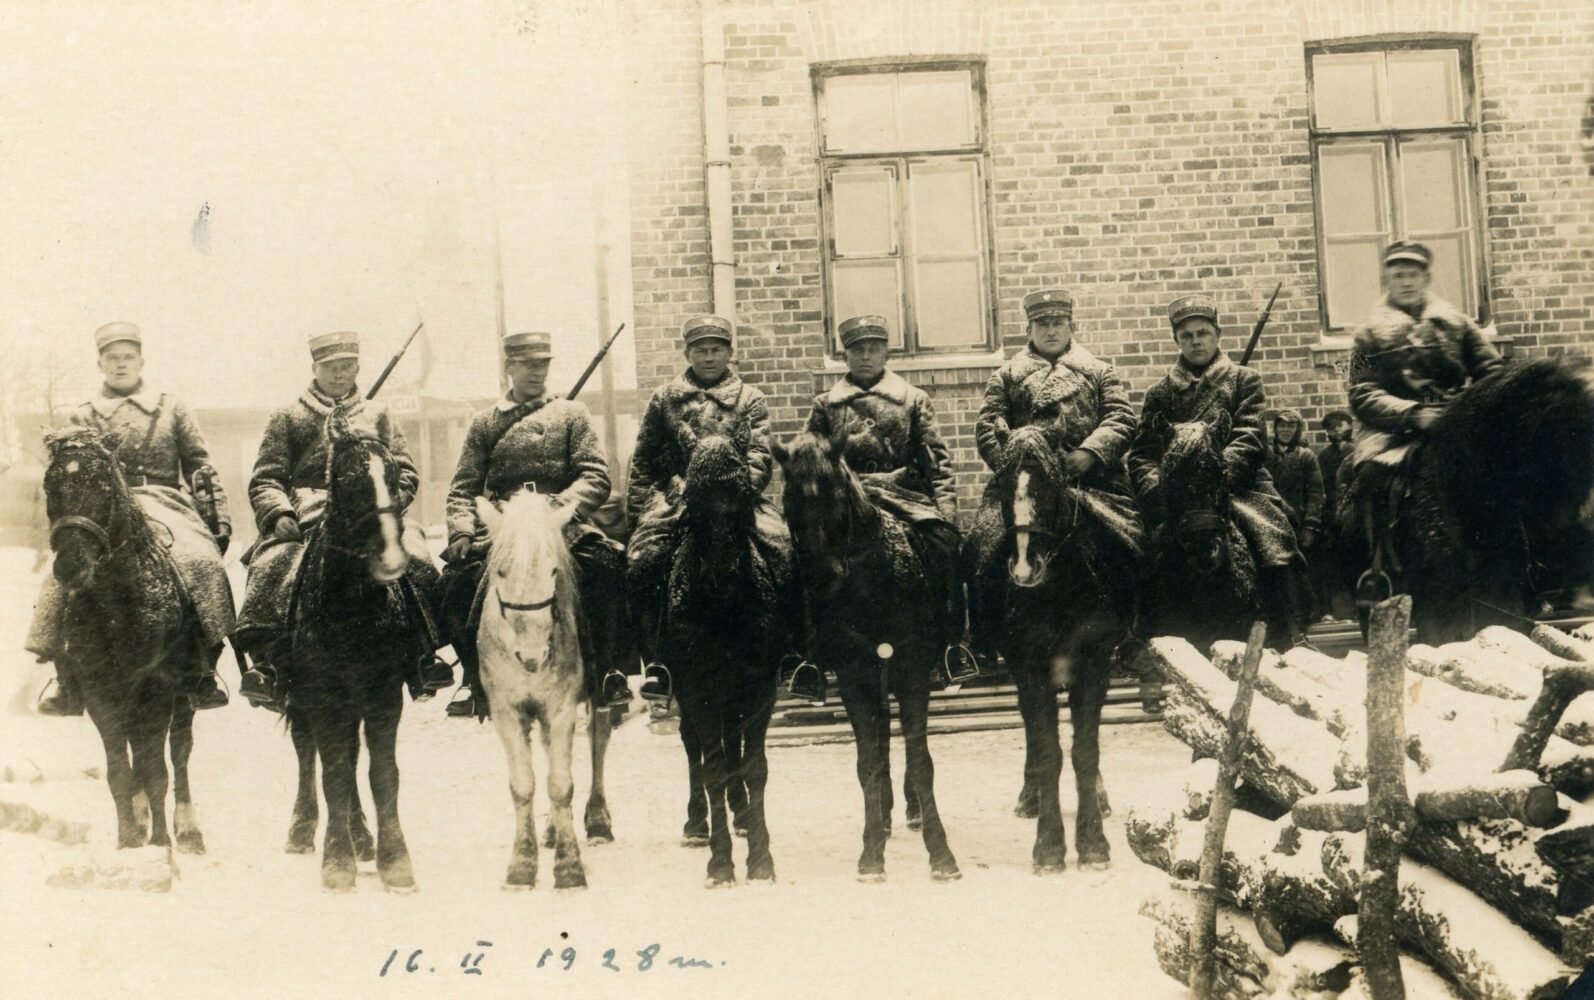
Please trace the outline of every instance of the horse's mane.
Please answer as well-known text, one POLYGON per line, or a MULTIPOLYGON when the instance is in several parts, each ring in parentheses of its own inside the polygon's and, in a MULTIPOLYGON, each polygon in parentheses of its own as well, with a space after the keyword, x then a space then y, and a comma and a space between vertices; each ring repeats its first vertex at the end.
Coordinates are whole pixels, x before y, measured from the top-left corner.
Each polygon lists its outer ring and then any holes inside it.
POLYGON ((1054 482, 1063 482, 1065 478, 1059 453, 1060 449, 1055 433, 1040 425, 1031 425, 1014 430, 1009 441, 1005 460, 1000 468, 995 471, 995 481, 1006 495, 1011 493, 1019 470, 1028 464, 1038 467, 1046 478, 1054 482))
POLYGON ((788 510, 801 513, 811 508, 823 513, 849 514, 855 524, 866 523, 878 514, 868 497, 858 476, 832 450, 833 444, 829 439, 811 432, 804 432, 787 447, 788 456, 783 464, 786 480, 782 498, 788 510))
POLYGON ((1168 442, 1160 463, 1165 475, 1172 476, 1187 469, 1192 465, 1210 456, 1215 458, 1218 454, 1210 442, 1208 425, 1199 421, 1191 421, 1171 425, 1168 442))
POLYGON ((509 580, 524 579, 537 569, 536 562, 541 547, 538 542, 551 535, 550 548, 554 555, 556 574, 555 592, 560 616, 575 615, 580 589, 574 586, 573 559, 563 536, 564 521, 546 496, 529 491, 521 491, 513 496, 503 508, 503 518, 494 532, 485 568, 489 579, 498 574, 509 580))
POLYGON ((107 443, 106 436, 95 428, 79 427, 51 434, 47 439, 52 467, 61 452, 86 448, 94 449, 105 458, 111 473, 110 489, 114 499, 113 517, 119 518, 121 524, 105 525, 106 531, 114 531, 119 527, 127 532, 127 543, 140 549, 155 545, 155 535, 125 480, 112 446, 107 443))
POLYGON ((708 494, 731 485, 739 500, 751 501, 754 493, 741 451, 728 436, 710 435, 699 440, 693 452, 684 476, 683 497, 688 514, 696 507, 700 512, 706 509, 705 501, 708 494))

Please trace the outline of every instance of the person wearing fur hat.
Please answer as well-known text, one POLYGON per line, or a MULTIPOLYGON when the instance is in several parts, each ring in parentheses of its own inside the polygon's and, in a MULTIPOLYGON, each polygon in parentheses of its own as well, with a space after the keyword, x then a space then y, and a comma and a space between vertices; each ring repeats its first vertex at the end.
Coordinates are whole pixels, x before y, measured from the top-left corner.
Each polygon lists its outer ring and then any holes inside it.
MULTIPOLYGON (((1307 560, 1308 573, 1323 537, 1323 525, 1325 506, 1325 488, 1316 456, 1303 443, 1305 425, 1299 411, 1284 408, 1273 417, 1264 466, 1271 476, 1282 500, 1303 557, 1307 560)), ((1305 593, 1302 601, 1309 604, 1311 593, 1305 593)))
POLYGON ((1170 370, 1146 393, 1140 418, 1139 431, 1126 461, 1148 523, 1160 523, 1165 506, 1159 466, 1173 424, 1210 420, 1225 412, 1232 427, 1221 454, 1230 514, 1244 536, 1261 575, 1260 588, 1275 627, 1286 629, 1290 643, 1305 642, 1305 601, 1302 595, 1304 561, 1285 505, 1265 465, 1265 394, 1261 377, 1255 370, 1234 364, 1220 346, 1219 316, 1215 300, 1200 293, 1175 300, 1168 308, 1169 322, 1181 355, 1170 370))
POLYGON ((1449 401, 1471 383, 1498 370, 1505 362, 1471 318, 1430 291, 1432 251, 1421 243, 1397 241, 1384 250, 1382 281, 1385 293, 1355 337, 1347 376, 1350 410, 1359 422, 1350 459, 1353 492, 1367 542, 1370 569, 1357 584, 1357 603, 1368 607, 1389 595, 1388 579, 1381 570, 1390 542, 1389 527, 1395 521, 1398 494, 1404 490, 1399 471, 1414 447, 1437 421, 1449 401))

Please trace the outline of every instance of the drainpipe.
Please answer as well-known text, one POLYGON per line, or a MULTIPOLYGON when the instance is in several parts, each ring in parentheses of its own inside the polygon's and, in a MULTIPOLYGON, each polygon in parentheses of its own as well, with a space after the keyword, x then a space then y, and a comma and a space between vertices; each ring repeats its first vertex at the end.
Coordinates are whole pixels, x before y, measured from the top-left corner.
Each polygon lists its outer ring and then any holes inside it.
POLYGON ((705 182, 712 277, 712 312, 735 323, 735 265, 732 234, 731 171, 726 89, 723 23, 717 0, 702 0, 702 72, 705 182))

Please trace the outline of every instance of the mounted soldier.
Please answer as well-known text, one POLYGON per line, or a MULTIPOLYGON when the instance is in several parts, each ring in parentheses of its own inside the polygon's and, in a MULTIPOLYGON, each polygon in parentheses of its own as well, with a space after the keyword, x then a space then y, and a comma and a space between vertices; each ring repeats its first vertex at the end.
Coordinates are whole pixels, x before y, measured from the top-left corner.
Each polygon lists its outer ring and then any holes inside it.
MULTIPOLYGON (((115 322, 99 327, 95 336, 104 383, 98 394, 69 415, 71 426, 95 429, 105 435, 125 479, 145 516, 171 535, 170 549, 182 584, 195 606, 207 645, 216 650, 234 629, 232 594, 222 559, 231 538, 232 528, 225 495, 196 420, 178 396, 149 387, 143 379, 142 333, 133 323, 115 322)), ((43 662, 60 661, 60 616, 65 598, 54 576, 46 578, 25 647, 43 662)), ((40 700, 39 711, 50 716, 82 715, 83 697, 67 674, 59 674, 54 693, 40 700)), ((229 701, 210 666, 197 679, 188 696, 196 709, 219 708, 229 701)))
MULTIPOLYGON (((284 657, 283 640, 293 625, 288 619, 305 533, 319 521, 325 505, 328 463, 327 421, 336 409, 355 432, 376 437, 390 452, 399 474, 395 505, 402 516, 413 500, 420 480, 399 427, 382 403, 362 398, 356 386, 360 356, 359 335, 353 332, 336 332, 309 337, 313 382, 296 400, 269 416, 248 488, 260 536, 246 560, 249 568, 235 646, 251 659, 239 692, 253 704, 282 712, 291 683, 291 666, 284 657)), ((431 606, 439 580, 419 525, 408 523, 401 539, 411 559, 400 582, 416 633, 428 651, 441 645, 431 606)), ((422 699, 452 683, 452 668, 428 652, 418 664, 405 666, 413 696, 422 699)))
MULTIPOLYGON (((1010 436, 1021 428, 1038 424, 1057 436, 1059 460, 1066 474, 1077 484, 1081 509, 1101 523, 1131 563, 1143 554, 1144 528, 1121 463, 1137 426, 1125 386, 1112 365, 1095 357, 1075 339, 1072 294, 1062 289, 1037 291, 1023 297, 1029 343, 988 379, 975 427, 978 453, 994 474, 1004 468, 1010 436)), ((970 624, 976 652, 993 657, 1001 645, 1006 577, 1002 499, 994 481, 986 486, 966 550, 970 580, 970 624)))
POLYGON ((1229 513, 1238 526, 1261 574, 1260 590, 1271 619, 1287 630, 1292 645, 1304 641, 1306 609, 1301 576, 1305 564, 1285 505, 1265 467, 1264 394, 1261 376, 1250 368, 1233 364, 1221 348, 1217 304, 1209 295, 1194 295, 1174 300, 1167 313, 1181 355, 1169 372, 1148 390, 1143 405, 1138 434, 1128 456, 1128 467, 1149 523, 1161 523, 1168 505, 1160 478, 1159 464, 1175 424, 1226 419, 1231 428, 1221 453, 1229 513))
POLYGON ((791 544, 788 529, 772 502, 762 494, 772 475, 773 461, 769 443, 769 413, 763 394, 730 368, 734 355, 732 322, 717 315, 692 317, 683 324, 682 335, 688 370, 654 392, 642 418, 632 462, 632 478, 628 488, 627 510, 634 527, 629 543, 627 577, 639 644, 646 662, 642 695, 650 700, 667 700, 672 694, 671 674, 660 658, 666 602, 665 585, 680 534, 681 494, 686 468, 699 440, 714 435, 730 435, 737 422, 745 426, 746 445, 742 456, 748 467, 751 488, 759 493, 754 516, 755 546, 767 556, 790 559, 791 544))
POLYGON ((581 640, 595 706, 625 703, 632 696, 622 667, 636 655, 628 649, 624 619, 624 550, 590 522, 611 494, 609 470, 585 405, 548 394, 545 387, 552 356, 551 335, 543 331, 506 334, 502 350, 509 387, 503 399, 472 417, 447 498, 449 544, 444 554, 443 601, 445 619, 464 670, 462 690, 445 710, 450 717, 485 718, 488 702, 480 686, 476 637, 479 620, 481 580, 490 540, 475 507, 480 496, 500 507, 517 493, 527 488, 548 495, 554 504, 575 506, 576 512, 563 533, 578 570, 582 612, 581 640))
POLYGON ((1403 471, 1415 449, 1451 400, 1471 383, 1500 369, 1505 362, 1469 316, 1430 292, 1432 251, 1423 244, 1398 240, 1387 248, 1382 261, 1385 296, 1373 309, 1366 324, 1355 335, 1348 375, 1349 407, 1359 423, 1350 457, 1352 490, 1367 542, 1370 567, 1356 583, 1357 604, 1367 607, 1388 596, 1393 589, 1386 571, 1392 544, 1391 534, 1406 487, 1403 471))
MULTIPOLYGON (((958 684, 978 674, 978 665, 962 643, 965 627, 965 606, 960 562, 961 535, 956 525, 957 499, 949 452, 938 430, 929 394, 888 369, 889 335, 885 316, 865 315, 847 319, 837 327, 849 372, 830 389, 816 397, 805 429, 842 445, 842 457, 859 476, 874 506, 903 522, 933 589, 940 639, 944 647, 941 662, 945 682, 958 684)), ((821 703, 824 699, 823 674, 813 664, 803 663, 791 680, 792 693, 821 703)))

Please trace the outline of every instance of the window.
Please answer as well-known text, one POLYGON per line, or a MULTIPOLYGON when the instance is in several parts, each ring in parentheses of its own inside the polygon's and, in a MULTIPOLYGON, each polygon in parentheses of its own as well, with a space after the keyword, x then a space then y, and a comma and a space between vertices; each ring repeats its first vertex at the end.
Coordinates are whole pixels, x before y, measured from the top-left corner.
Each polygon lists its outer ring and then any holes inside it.
POLYGON ((814 78, 818 108, 825 245, 826 318, 832 349, 839 350, 836 325, 853 314, 878 313, 887 318, 894 353, 931 353, 990 349, 994 322, 988 218, 982 65, 971 62, 815 67, 814 78))
POLYGON ((1396 239, 1417 240, 1434 250, 1432 291, 1477 318, 1486 319, 1477 171, 1477 105, 1473 91, 1471 38, 1452 36, 1308 45, 1307 57, 1322 313, 1327 330, 1359 327, 1379 297, 1382 248, 1396 239))

